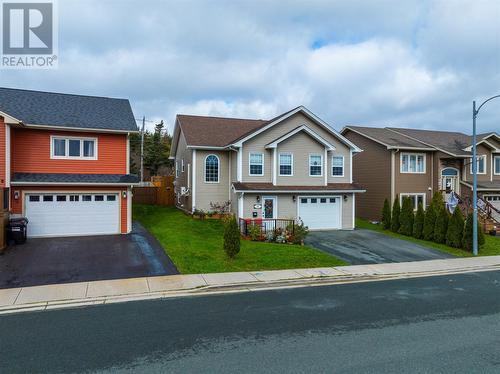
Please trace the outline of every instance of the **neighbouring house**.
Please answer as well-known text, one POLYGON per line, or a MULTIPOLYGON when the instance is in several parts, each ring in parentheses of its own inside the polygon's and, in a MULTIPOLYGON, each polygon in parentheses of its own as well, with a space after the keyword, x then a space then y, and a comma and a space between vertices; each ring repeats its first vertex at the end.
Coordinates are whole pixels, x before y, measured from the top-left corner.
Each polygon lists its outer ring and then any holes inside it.
POLYGON ((362 150, 307 109, 301 106, 269 120, 242 119, 183 115, 177 115, 170 157, 175 160, 176 179, 175 183, 176 203, 178 207, 190 213, 200 210, 211 211, 211 203, 230 202, 230 210, 240 218, 265 220, 286 219, 300 219, 311 229, 353 229, 355 225, 356 196, 365 190, 352 181, 352 156, 362 150))
POLYGON ((129 233, 131 229, 131 187, 139 182, 137 177, 129 174, 129 134, 138 131, 128 99, 87 96, 5 88, 0 88, 0 186, 3 190, 4 209, 8 209, 13 214, 21 214, 29 219, 28 236, 33 237, 129 233))
MULTIPOLYGON (((457 132, 423 130, 399 128, 377 128, 354 126, 346 126, 341 133, 352 142, 363 148, 364 152, 354 158, 353 171, 354 179, 366 187, 367 193, 359 197, 357 213, 359 217, 372 220, 379 220, 385 199, 394 200, 398 195, 401 199, 406 196, 412 198, 415 206, 420 203, 427 207, 435 191, 441 191, 445 201, 453 191, 457 194, 462 202, 470 201, 472 193, 472 136, 457 132)), ((478 193, 481 199, 480 208, 498 223, 500 218, 500 137, 497 133, 478 134, 477 143, 478 193)))

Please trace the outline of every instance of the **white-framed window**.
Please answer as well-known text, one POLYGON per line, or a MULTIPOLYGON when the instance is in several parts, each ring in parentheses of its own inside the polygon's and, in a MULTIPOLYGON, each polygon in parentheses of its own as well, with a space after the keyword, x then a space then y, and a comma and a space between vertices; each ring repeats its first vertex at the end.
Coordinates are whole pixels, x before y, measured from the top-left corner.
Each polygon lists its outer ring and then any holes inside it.
POLYGON ((335 177, 343 177, 344 175, 344 156, 332 156, 332 176, 335 177))
POLYGON ((279 156, 279 176, 293 176, 293 154, 291 153, 280 153, 279 156))
POLYGON ((419 204, 422 204, 425 210, 426 204, 426 194, 424 193, 401 193, 400 196, 400 202, 401 206, 402 206, 404 198, 408 197, 409 198, 411 199, 413 204, 414 210, 417 210, 419 204))
POLYGON ((205 183, 219 183, 219 158, 217 155, 211 154, 205 157, 205 183))
POLYGON ((176 178, 179 177, 179 163, 176 159, 175 166, 175 172, 176 178))
POLYGON ((319 154, 312 154, 310 155, 309 156, 309 176, 321 176, 323 175, 322 171, 323 161, 323 156, 319 154))
MULTIPOLYGON (((477 173, 480 174, 486 174, 486 162, 487 158, 486 155, 478 155, 477 158, 477 173)), ((473 161, 471 161, 470 168, 470 173, 473 174, 473 161)))
POLYGON ((401 153, 401 165, 400 169, 401 173, 425 174, 426 170, 426 159, 425 154, 409 153, 401 153))
POLYGON ((500 156, 495 156, 494 159, 494 174, 496 175, 500 175, 500 156))
POLYGON ((249 175, 254 176, 263 176, 264 174, 264 154, 262 153, 249 153, 249 175))
POLYGON ((64 137, 60 136, 51 136, 51 159, 78 159, 97 160, 97 138, 64 137))
POLYGON ((183 174, 185 172, 185 168, 184 159, 181 159, 181 170, 183 174))

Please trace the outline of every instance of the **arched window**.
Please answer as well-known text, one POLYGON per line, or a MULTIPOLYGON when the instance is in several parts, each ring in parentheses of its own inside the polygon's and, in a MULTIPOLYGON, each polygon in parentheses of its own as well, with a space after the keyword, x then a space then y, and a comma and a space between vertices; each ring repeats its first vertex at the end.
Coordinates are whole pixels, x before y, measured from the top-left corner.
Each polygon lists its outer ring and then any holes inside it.
POLYGON ((205 182, 208 183, 218 183, 219 181, 219 160, 218 156, 211 154, 205 158, 205 182))
POLYGON ((442 170, 442 176, 458 176, 458 170, 454 168, 446 168, 442 170))

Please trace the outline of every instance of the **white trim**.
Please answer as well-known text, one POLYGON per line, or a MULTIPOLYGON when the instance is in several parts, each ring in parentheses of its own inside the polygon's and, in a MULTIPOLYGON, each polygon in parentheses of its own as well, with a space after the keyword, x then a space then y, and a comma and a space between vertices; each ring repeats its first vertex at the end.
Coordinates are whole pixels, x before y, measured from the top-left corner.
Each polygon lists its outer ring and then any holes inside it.
POLYGON ((367 190, 338 190, 334 189, 324 190, 241 190, 233 189, 237 193, 256 193, 258 194, 267 193, 280 194, 285 193, 289 194, 292 193, 298 194, 296 193, 317 194, 346 193, 365 193, 367 190))
POLYGON ((184 158, 182 158, 181 161, 181 172, 184 173, 185 171, 185 167, 184 158))
POLYGON ((323 169, 324 167, 323 162, 323 158, 324 158, 322 154, 315 153, 311 153, 309 154, 308 163, 308 167, 309 177, 323 177, 323 169), (311 157, 314 156, 319 156, 321 159, 321 174, 317 175, 311 175, 311 166, 317 166, 315 165, 311 165, 311 157))
POLYGON ((426 168, 427 164, 426 159, 426 154, 424 153, 402 152, 400 154, 400 173, 403 174, 426 174, 426 168), (410 171, 410 160, 411 156, 415 156, 416 160, 415 167, 417 168, 417 159, 420 155, 423 159, 423 171, 410 171), (403 158, 404 156, 408 156, 408 171, 404 171, 403 168, 403 158))
POLYGON ((356 195, 354 194, 350 195, 352 196, 352 227, 354 230, 356 226, 355 219, 355 211, 356 213, 355 206, 356 203, 355 200, 356 195))
POLYGON ((188 163, 187 166, 187 188, 189 192, 191 185, 190 177, 191 179, 191 164, 188 163))
POLYGON ((350 147, 357 152, 361 152, 362 150, 352 143, 346 138, 336 131, 325 122, 315 115, 313 113, 303 106, 300 106, 279 117, 272 122, 252 133, 234 143, 233 145, 238 146, 242 146, 243 143, 248 140, 267 130, 277 124, 299 112, 302 112, 308 116, 314 121, 319 124, 323 127, 342 142, 350 147))
MULTIPOLYGON (((5 187, 8 188, 10 187, 11 173, 11 130, 9 125, 5 123, 5 187)), ((10 197, 9 200, 10 202, 10 197)))
POLYGON ((350 183, 353 183, 353 153, 351 149, 350 154, 350 183))
MULTIPOLYGON (((234 153, 230 152, 228 154, 228 180, 231 185, 232 182, 232 170, 233 154, 234 153)), ((231 193, 231 188, 229 188, 228 191, 228 201, 232 202, 231 193)), ((189 163, 188 165, 188 170, 189 168, 189 163)))
POLYGON ((500 156, 497 156, 493 155, 493 174, 496 175, 500 175, 500 172, 497 173, 496 170, 496 162, 498 161, 500 166, 500 156))
POLYGON ((211 153, 207 155, 204 160, 204 183, 209 184, 216 184, 220 183, 220 174, 221 164, 219 156, 215 154, 211 153), (206 162, 208 157, 210 157, 211 156, 215 156, 217 159, 217 173, 218 171, 217 177, 217 181, 207 181, 206 178, 206 162))
POLYGON ((178 178, 179 176, 179 169, 178 160, 176 160, 175 163, 175 177, 178 178))
POLYGON ((270 219, 277 219, 278 215, 278 200, 277 196, 273 195, 269 195, 265 196, 262 196, 261 198, 262 202, 262 206, 261 213, 262 217, 260 218, 266 219, 265 216, 265 201, 266 199, 271 200, 272 198, 273 202, 273 217, 270 219))
POLYGON ((328 151, 326 147, 325 146, 324 153, 324 163, 325 169, 323 173, 324 175, 324 185, 327 186, 328 184, 328 151))
POLYGON ((339 228, 327 228, 329 227, 324 228, 314 229, 315 230, 322 230, 322 229, 326 230, 330 229, 339 230, 343 230, 343 206, 344 204, 342 195, 299 195, 298 194, 296 203, 297 207, 296 212, 297 210, 297 217, 295 218, 302 220, 300 216, 300 204, 301 204, 300 200, 303 198, 319 198, 317 199, 324 198, 332 198, 339 199, 340 203, 339 222, 339 228))
MULTIPOLYGON (((279 152, 278 155, 278 175, 281 177, 290 177, 294 176, 294 160, 293 153, 291 152, 279 152), (281 156, 283 155, 287 155, 291 156, 291 174, 281 174, 281 156)), ((288 165, 283 165, 286 166, 288 165)))
POLYGON ((331 176, 334 178, 343 178, 345 175, 345 156, 343 155, 337 155, 333 154, 331 158, 331 168, 330 166, 331 176), (333 164, 333 159, 336 158, 342 158, 342 175, 334 175, 333 173, 333 169, 334 165, 333 164))
POLYGON ((238 216, 239 218, 243 218, 244 216, 243 212, 244 210, 244 196, 245 192, 241 192, 238 197, 238 216))
POLYGON ((25 127, 32 128, 38 128, 43 129, 56 130, 73 131, 82 132, 113 133, 125 134, 132 133, 140 133, 140 130, 115 130, 109 129, 87 128, 70 127, 62 126, 40 125, 28 124, 24 124, 25 127))
MULTIPOLYGON (((399 194, 400 206, 402 206, 403 202, 403 197, 416 196, 423 196, 423 204, 424 210, 426 207, 426 198, 427 194, 425 193, 401 193, 399 194)), ((418 199, 415 199, 415 203, 414 210, 416 211, 418 208, 418 199)))
MULTIPOLYGON (((476 159, 477 165, 477 174, 480 175, 485 175, 487 174, 486 169, 487 171, 487 155, 485 154, 481 154, 483 155, 478 155, 476 156, 477 160, 476 159), (484 172, 479 172, 479 161, 480 159, 484 159, 484 172)), ((473 172, 473 164, 474 160, 472 160, 472 161, 470 164, 470 173, 472 176, 473 172)))
POLYGON ((239 147, 237 153, 237 180, 238 182, 242 182, 242 170, 243 166, 242 153, 243 152, 242 147, 239 147))
POLYGON ((276 148, 278 144, 293 136, 299 132, 303 131, 305 132, 317 141, 326 147, 330 150, 336 150, 335 146, 330 143, 305 125, 303 125, 298 127, 270 143, 265 146, 265 148, 276 148))
POLYGON ((50 135, 50 159, 76 160, 98 160, 98 137, 88 137, 68 136, 50 135), (69 156, 69 140, 80 140, 80 156, 69 156), (65 140, 65 156, 58 156, 54 155, 54 140, 65 140), (87 157, 83 156, 84 150, 84 141, 94 141, 94 157, 87 157))
MULTIPOLYGON (((264 176, 265 172, 264 173, 265 167, 265 157, 264 153, 260 152, 249 152, 248 155, 248 172, 249 176, 264 176), (253 155, 259 155, 263 158, 261 160, 262 172, 259 174, 252 174, 251 171, 251 164, 252 166, 251 157, 253 155)), ((255 164, 253 165, 257 165, 259 164, 255 164)))
POLYGON ((2 111, 0 111, 0 116, 4 117, 5 123, 12 124, 22 124, 22 121, 19 120, 13 117, 2 111))
POLYGON ((186 147, 187 149, 191 149, 210 150, 226 150, 230 147, 225 146, 221 147, 217 146, 207 146, 191 145, 187 145, 186 147))
POLYGON ((192 197, 191 202, 192 208, 192 212, 194 212, 196 204, 196 168, 197 154, 196 149, 192 149, 192 179, 193 177, 192 184, 192 197))
POLYGON ((273 148, 273 156, 272 161, 273 165, 272 170, 273 170, 272 175, 272 181, 273 185, 276 185, 277 183, 277 177, 278 173, 277 166, 277 149, 275 148, 273 148))
MULTIPOLYGON (((132 195, 133 193, 131 189, 129 187, 127 190, 127 233, 130 233, 132 230, 132 195)), ((120 214, 121 216, 121 211, 120 214)))
POLYGON ((129 174, 130 174, 130 138, 129 134, 127 134, 126 139, 126 173, 129 174))
POLYGON ((391 152, 391 200, 390 204, 392 205, 396 197, 395 192, 396 189, 395 184, 396 184, 395 179, 395 174, 396 160, 395 162, 396 156, 396 152, 397 151, 393 150, 391 152))

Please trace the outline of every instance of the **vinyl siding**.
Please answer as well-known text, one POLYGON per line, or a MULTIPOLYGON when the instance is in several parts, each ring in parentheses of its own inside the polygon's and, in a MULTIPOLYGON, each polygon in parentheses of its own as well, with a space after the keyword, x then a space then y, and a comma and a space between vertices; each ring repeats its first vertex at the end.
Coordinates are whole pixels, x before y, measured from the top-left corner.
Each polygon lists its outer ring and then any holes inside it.
POLYGON ((11 128, 11 147, 12 153, 11 168, 12 172, 41 173, 77 173, 90 174, 94 173, 101 174, 126 174, 127 156, 127 136, 123 134, 103 134, 72 132, 67 132, 48 130, 17 129, 11 128), (51 136, 87 137, 92 138, 97 138, 98 142, 97 160, 85 160, 51 159, 50 142, 51 136))
POLYGON ((395 181, 396 190, 395 192, 398 196, 402 193, 421 193, 426 195, 426 204, 429 204, 432 198, 432 190, 429 190, 433 185, 434 180, 432 170, 433 163, 432 162, 432 152, 423 152, 401 151, 395 153, 395 181), (413 153, 424 154, 426 158, 426 169, 424 174, 401 173, 401 153, 413 153))
MULTIPOLYGON (((176 157, 175 162, 178 166, 179 170, 179 177, 176 177, 175 189, 174 190, 176 194, 180 193, 181 187, 192 187, 192 150, 188 149, 184 134, 181 131, 178 141, 176 157), (185 167, 184 172, 182 172, 182 159, 184 159, 184 163, 185 167)), ((175 203, 178 207, 191 212, 192 204, 192 197, 190 193, 189 195, 180 197, 180 205, 177 201, 177 194, 175 199, 175 203)), ((175 169, 175 164, 174 165, 174 171, 175 169)))
POLYGON ((0 117, 0 187, 3 187, 2 188, 6 186, 6 154, 6 125, 3 117, 0 117))
POLYGON ((229 151, 216 151, 196 150, 196 196, 195 209, 210 210, 210 202, 218 202, 220 203, 227 202, 229 198, 230 183, 229 178, 229 151), (217 155, 219 158, 219 183, 205 183, 205 158, 211 154, 217 155))
POLYGON ((344 136, 363 150, 363 152, 353 155, 353 181, 360 184, 367 192, 356 195, 356 215, 362 218, 372 220, 380 220, 383 204, 386 198, 391 200, 391 154, 386 147, 352 131, 347 131, 344 136))
MULTIPOLYGON (((123 192, 127 192, 127 188, 115 187, 83 187, 85 188, 74 186, 53 186, 35 187, 31 186, 21 187, 11 188, 11 213, 24 214, 24 194, 28 192, 38 193, 47 192, 70 192, 93 193, 111 193, 109 192, 119 193, 120 205, 120 227, 122 235, 128 232, 127 222, 128 218, 127 205, 127 198, 123 198, 123 192), (16 200, 13 193, 18 192, 20 197, 16 200)), ((28 225, 28 231, 29 229, 29 223, 28 225)))

